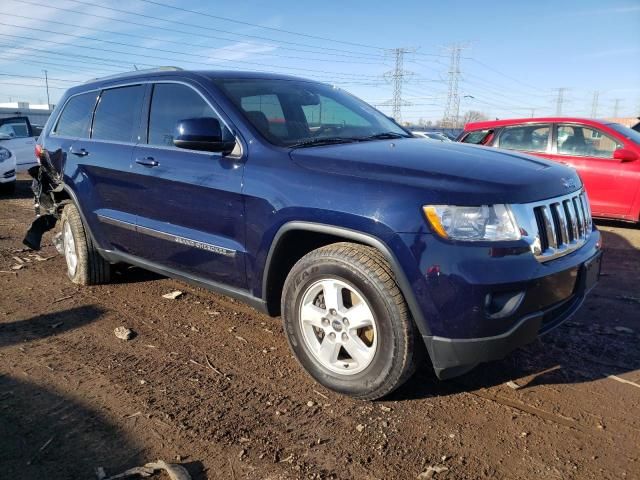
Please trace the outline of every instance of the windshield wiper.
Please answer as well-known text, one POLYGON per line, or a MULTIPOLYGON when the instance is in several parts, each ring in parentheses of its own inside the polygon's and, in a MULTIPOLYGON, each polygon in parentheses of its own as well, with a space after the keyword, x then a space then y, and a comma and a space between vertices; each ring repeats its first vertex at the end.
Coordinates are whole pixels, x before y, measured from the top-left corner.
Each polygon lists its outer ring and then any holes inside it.
POLYGON ((387 139, 408 138, 407 136, 396 132, 382 132, 376 134, 364 137, 360 137, 359 140, 368 140, 387 139))
POLYGON ((290 148, 299 148, 304 147, 324 145, 344 143, 351 143, 359 140, 359 139, 344 137, 323 137, 321 138, 313 138, 305 140, 289 145, 290 148))

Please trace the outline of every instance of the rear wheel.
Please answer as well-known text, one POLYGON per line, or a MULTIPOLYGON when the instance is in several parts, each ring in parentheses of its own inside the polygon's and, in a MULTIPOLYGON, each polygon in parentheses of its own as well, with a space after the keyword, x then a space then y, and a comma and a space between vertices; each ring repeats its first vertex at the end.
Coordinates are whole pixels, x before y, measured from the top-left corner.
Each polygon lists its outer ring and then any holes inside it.
POLYGON ((106 283, 110 280, 111 270, 111 265, 103 259, 95 247, 91 238, 87 233, 77 208, 72 204, 66 204, 61 214, 62 234, 62 246, 67 268, 67 274, 73 283, 84 285, 92 285, 106 283))
POLYGON ((348 243, 337 243, 315 250, 303 257, 291 270, 284 285, 282 301, 283 320, 289 342, 298 360, 311 376, 327 388, 361 399, 376 399, 388 394, 403 383, 414 370, 415 332, 406 303, 395 281, 390 266, 378 251, 370 247, 348 243))

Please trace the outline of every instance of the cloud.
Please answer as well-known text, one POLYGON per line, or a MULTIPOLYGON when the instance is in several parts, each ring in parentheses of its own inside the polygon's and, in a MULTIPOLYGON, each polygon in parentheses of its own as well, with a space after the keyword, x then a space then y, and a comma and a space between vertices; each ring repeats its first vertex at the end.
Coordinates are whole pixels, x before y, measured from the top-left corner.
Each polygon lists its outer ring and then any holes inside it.
POLYGON ((573 16, 583 16, 598 15, 621 14, 626 14, 631 13, 640 12, 640 5, 629 5, 625 6, 611 7, 599 9, 587 10, 579 12, 574 12, 570 14, 573 16))

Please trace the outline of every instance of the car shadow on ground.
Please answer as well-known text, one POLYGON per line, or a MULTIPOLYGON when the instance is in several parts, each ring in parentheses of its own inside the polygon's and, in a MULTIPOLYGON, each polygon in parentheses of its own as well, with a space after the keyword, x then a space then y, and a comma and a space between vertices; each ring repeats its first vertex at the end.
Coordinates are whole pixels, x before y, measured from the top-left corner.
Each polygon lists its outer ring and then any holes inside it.
MULTIPOLYGON (((27 480, 96 478, 96 468, 103 467, 107 475, 116 475, 129 468, 140 466, 155 460, 145 448, 107 419, 104 415, 82 403, 51 390, 24 380, 0 375, 0 468, 2 478, 27 480)), ((202 462, 196 461, 183 464, 194 480, 207 479, 202 462)))
POLYGON ((58 312, 54 312, 12 322, 6 322, 0 323, 0 348, 35 340, 37 340, 60 334, 73 329, 79 328, 100 318, 105 312, 102 308, 94 306, 82 306, 58 312))
POLYGON ((640 369, 640 315, 640 296, 637 291, 640 280, 640 251, 619 234, 602 230, 604 249, 602 276, 598 285, 591 293, 579 311, 562 325, 528 345, 513 352, 501 360, 479 365, 465 375, 446 381, 437 381, 429 361, 406 383, 385 400, 406 400, 448 395, 497 386, 515 380, 519 387, 525 389, 538 385, 569 384, 588 382, 613 375, 617 376, 640 369))

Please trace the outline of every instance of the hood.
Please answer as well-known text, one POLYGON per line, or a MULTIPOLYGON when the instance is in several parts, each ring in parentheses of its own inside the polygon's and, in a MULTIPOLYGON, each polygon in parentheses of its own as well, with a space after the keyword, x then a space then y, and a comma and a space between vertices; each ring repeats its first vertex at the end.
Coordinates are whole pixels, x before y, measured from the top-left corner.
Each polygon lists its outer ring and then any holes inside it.
POLYGON ((580 188, 582 184, 575 170, 557 163, 533 156, 485 147, 456 143, 442 143, 410 138, 387 141, 374 141, 293 149, 289 156, 301 167, 329 174, 362 178, 400 184, 425 189, 425 198, 431 202, 463 205, 505 203, 527 203, 567 194, 580 188))

